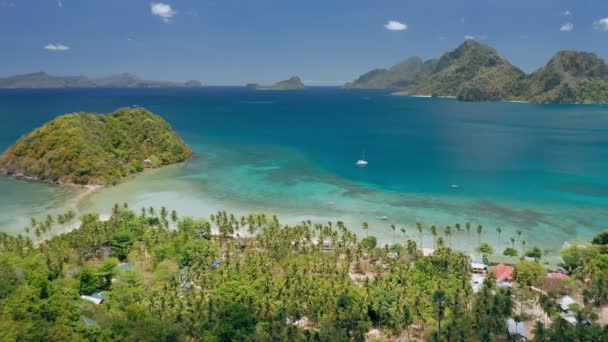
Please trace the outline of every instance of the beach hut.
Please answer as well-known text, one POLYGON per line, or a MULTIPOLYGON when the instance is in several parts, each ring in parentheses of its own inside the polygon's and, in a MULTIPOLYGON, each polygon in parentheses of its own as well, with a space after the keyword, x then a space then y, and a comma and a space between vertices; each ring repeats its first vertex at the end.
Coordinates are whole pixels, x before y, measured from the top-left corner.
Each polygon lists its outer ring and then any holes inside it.
POLYGON ((507 323, 508 333, 511 338, 511 340, 518 341, 527 341, 528 339, 528 335, 526 327, 524 322, 518 322, 511 318, 506 321, 508 322, 507 323))
POLYGON ((513 273, 514 269, 514 266, 509 265, 500 263, 502 264, 495 265, 494 268, 496 280, 496 281, 500 283, 501 282, 511 282, 512 280, 513 273))

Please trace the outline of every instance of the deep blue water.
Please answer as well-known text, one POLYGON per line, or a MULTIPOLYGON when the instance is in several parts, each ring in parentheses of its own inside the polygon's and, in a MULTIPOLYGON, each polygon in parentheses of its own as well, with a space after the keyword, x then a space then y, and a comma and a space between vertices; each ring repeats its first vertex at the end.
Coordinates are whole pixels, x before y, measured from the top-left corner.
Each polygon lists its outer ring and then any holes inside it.
POLYGON ((385 92, 367 91, 348 91, 336 88, 314 88, 303 91, 251 91, 241 88, 222 87, 218 88, 186 89, 0 90, 0 150, 8 147, 21 135, 60 114, 79 111, 110 112, 119 107, 135 105, 143 106, 161 115, 185 136, 198 135, 245 143, 289 146, 308 155, 319 167, 351 180, 369 183, 394 191, 433 193, 454 192, 450 184, 460 184, 458 191, 477 196, 506 197, 528 200, 554 201, 571 200, 608 205, 608 107, 597 105, 551 105, 508 103, 465 103, 450 99, 410 98, 387 96, 385 92), (352 167, 364 150, 370 165, 364 169, 352 167))
MULTIPOLYGON (((412 194, 449 200, 441 205, 442 210, 460 211, 459 202, 467 201, 480 218, 489 213, 514 220, 512 225, 523 224, 553 226, 560 220, 546 211, 555 208, 567 208, 571 220, 560 229, 566 236, 589 235, 607 225, 608 181, 608 107, 597 105, 551 105, 512 103, 465 103, 450 99, 395 97, 380 91, 350 91, 337 88, 311 88, 301 91, 254 91, 236 87, 211 87, 199 89, 106 89, 0 90, 0 149, 5 149, 23 134, 60 114, 79 111, 110 112, 119 107, 142 106, 162 116, 190 143, 201 158, 213 152, 211 146, 223 146, 225 155, 235 163, 256 160, 258 154, 268 163, 287 169, 280 159, 286 159, 286 155, 272 152, 277 147, 307 161, 290 170, 290 178, 283 175, 274 179, 278 189, 271 194, 262 194, 268 206, 284 204, 286 198, 270 198, 295 182, 303 181, 321 172, 336 184, 357 184, 359 194, 365 190, 395 194, 412 194), (364 151, 369 164, 365 169, 353 165, 364 151), (577 225, 586 225, 584 232, 579 231, 577 225), (452 183, 460 185, 458 189, 451 188, 452 183)), ((439 206, 434 202, 416 201, 415 206, 419 208, 439 206)), ((223 196, 238 199, 239 193, 227 189, 223 196)), ((307 198, 290 198, 303 208, 307 198)), ((248 201, 259 201, 249 194, 248 201)), ((216 183, 223 176, 215 174, 216 183)), ((215 195, 220 196, 221 190, 215 189, 215 195)))

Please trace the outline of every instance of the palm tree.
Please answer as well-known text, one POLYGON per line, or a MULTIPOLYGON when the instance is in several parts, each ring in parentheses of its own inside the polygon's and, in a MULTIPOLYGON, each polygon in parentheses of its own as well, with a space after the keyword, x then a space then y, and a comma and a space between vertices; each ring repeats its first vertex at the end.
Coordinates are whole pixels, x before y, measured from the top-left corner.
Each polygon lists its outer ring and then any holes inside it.
POLYGON ((365 233, 365 234, 367 238, 367 232, 369 228, 369 227, 368 223, 364 221, 362 224, 362 228, 365 233))
POLYGON ((501 237, 502 229, 501 227, 497 227, 496 230, 498 234, 498 251, 502 250, 501 249, 501 237))
POLYGON ((516 236, 517 234, 518 239, 521 239, 522 231, 518 229, 517 231, 516 229, 516 236))
POLYGON ((441 236, 437 238, 436 247, 437 249, 445 246, 445 242, 443 238, 443 236, 442 238, 441 236))
POLYGON ((478 235, 478 245, 482 244, 481 243, 480 240, 481 242, 481 235, 483 231, 483 227, 482 225, 478 225, 476 230, 478 235))
POLYGON ((514 237, 510 237, 510 241, 512 244, 512 248, 515 249, 514 245, 515 243, 515 239, 514 237))
POLYGON ((525 254, 525 249, 526 241, 524 240, 521 241, 522 247, 522 256, 526 255, 525 254))
POLYGON ((405 228, 400 228, 401 233, 402 233, 405 241, 406 238, 406 232, 405 228))
POLYGON ((448 307, 449 300, 446 292, 439 287, 433 294, 432 299, 437 316, 438 326, 438 335, 441 336, 441 323, 445 316, 445 312, 447 305, 448 307))
POLYGON ((424 228, 422 224, 420 223, 416 223, 417 229, 419 233, 420 237, 420 246, 422 249, 422 233, 424 228))
POLYGON ((393 241, 395 241, 395 236, 396 228, 395 224, 391 224, 390 227, 392 229, 393 233, 393 241))
POLYGON ((452 247, 451 239, 452 231, 451 227, 450 226, 446 226, 444 233, 448 239, 450 248, 452 247))
POLYGON ((407 252, 411 259, 413 257, 417 254, 417 247, 415 242, 411 240, 408 240, 407 243, 407 252))
POLYGON ((437 233, 437 229, 435 225, 432 225, 431 228, 431 233, 433 236, 433 248, 436 249, 436 241, 437 233))

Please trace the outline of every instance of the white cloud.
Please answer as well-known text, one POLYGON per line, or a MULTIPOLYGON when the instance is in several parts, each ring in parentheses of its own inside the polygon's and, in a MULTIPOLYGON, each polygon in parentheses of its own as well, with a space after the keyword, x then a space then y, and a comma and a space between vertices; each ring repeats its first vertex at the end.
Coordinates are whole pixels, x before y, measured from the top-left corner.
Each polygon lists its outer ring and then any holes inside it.
POLYGON ((560 31, 565 32, 570 32, 574 30, 574 26, 571 22, 567 22, 560 27, 560 31))
POLYGON ((384 26, 387 30, 394 31, 398 31, 405 30, 408 28, 407 24, 399 22, 400 21, 390 20, 384 26))
POLYGON ((5 1, 0 1, 0 7, 9 8, 15 8, 16 6, 17 5, 13 2, 5 1))
POLYGON ((572 14, 570 10, 565 10, 562 14, 565 16, 571 16, 572 14))
POLYGON ((47 44, 44 48, 48 50, 55 51, 65 51, 70 50, 70 47, 62 44, 47 44))
POLYGON ((465 35, 464 38, 466 40, 475 40, 475 37, 472 35, 465 35))
POLYGON ((171 5, 163 3, 151 3, 150 5, 151 13, 156 16, 158 16, 165 22, 170 22, 168 21, 178 13, 174 10, 171 6, 171 5))
POLYGON ((608 17, 601 19, 594 22, 594 27, 598 30, 604 31, 608 31, 608 17))
POLYGON ((60 0, 57 1, 57 6, 61 8, 63 7, 63 2, 60 0))

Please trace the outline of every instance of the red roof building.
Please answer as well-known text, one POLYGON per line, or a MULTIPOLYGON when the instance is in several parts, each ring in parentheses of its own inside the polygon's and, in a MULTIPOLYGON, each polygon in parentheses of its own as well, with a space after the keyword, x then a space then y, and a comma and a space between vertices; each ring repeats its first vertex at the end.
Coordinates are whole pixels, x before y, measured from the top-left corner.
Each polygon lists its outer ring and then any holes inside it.
POLYGON ((552 279, 560 279, 564 280, 569 278, 569 276, 565 274, 557 272, 552 272, 547 274, 547 278, 552 279))
POLYGON ((508 282, 512 281, 512 277, 514 269, 514 266, 503 264, 499 264, 495 266, 494 265, 494 269, 497 282, 508 282))

